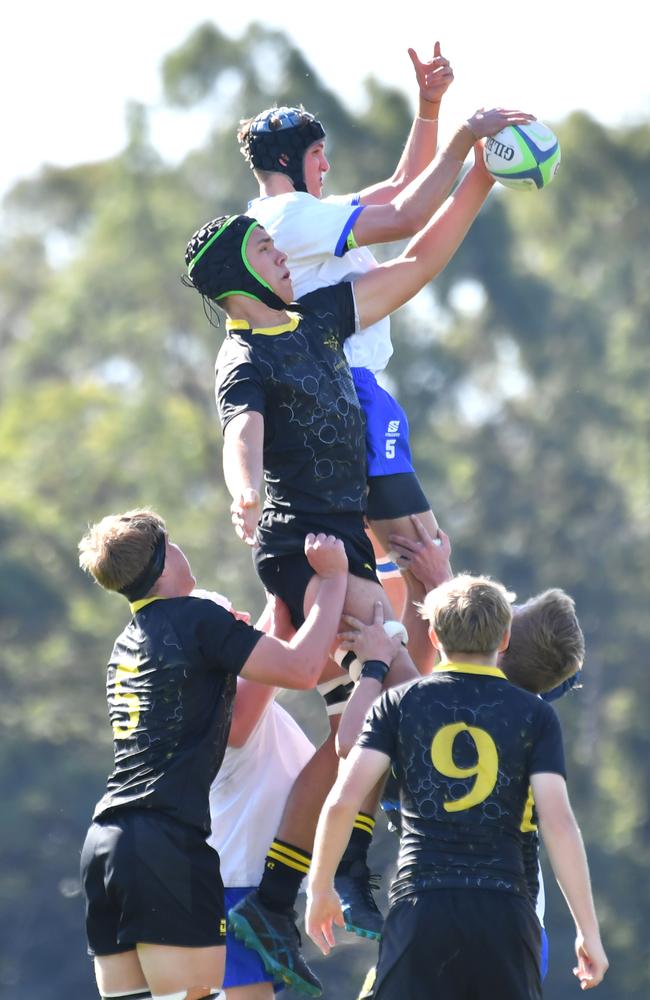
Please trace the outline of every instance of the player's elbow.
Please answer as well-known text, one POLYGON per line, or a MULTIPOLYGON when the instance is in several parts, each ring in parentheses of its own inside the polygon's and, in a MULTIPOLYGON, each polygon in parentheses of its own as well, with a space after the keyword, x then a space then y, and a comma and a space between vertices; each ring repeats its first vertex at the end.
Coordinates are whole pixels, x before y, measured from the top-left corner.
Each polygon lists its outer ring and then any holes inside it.
POLYGON ((544 840, 555 839, 563 839, 567 837, 577 836, 582 837, 575 816, 570 808, 556 808, 542 813, 540 810, 539 817, 539 825, 542 836, 544 840))
POLYGON ((290 658, 291 684, 285 683, 285 686, 298 690, 310 690, 315 688, 320 678, 325 662, 324 657, 310 656, 306 656, 302 653, 292 650, 290 658))
POLYGON ((336 735, 335 746, 336 744, 336 751, 339 758, 344 759, 348 756, 355 744, 355 740, 350 737, 351 736, 339 728, 336 735))

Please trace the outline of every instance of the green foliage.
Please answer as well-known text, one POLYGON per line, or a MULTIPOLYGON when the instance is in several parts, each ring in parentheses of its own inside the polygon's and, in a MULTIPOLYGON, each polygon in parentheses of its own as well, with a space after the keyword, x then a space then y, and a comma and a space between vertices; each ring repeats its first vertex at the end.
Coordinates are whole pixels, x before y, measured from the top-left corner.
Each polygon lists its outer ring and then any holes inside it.
MULTIPOLYGON (((93 992, 85 962, 75 865, 85 826, 111 760, 103 691, 103 665, 127 606, 84 579, 77 566, 76 545, 88 522, 119 509, 145 504, 158 508, 187 552, 201 584, 228 593, 240 607, 261 611, 262 597, 248 556, 232 532, 220 469, 220 442, 212 396, 213 363, 222 333, 206 323, 199 298, 180 285, 186 241, 199 224, 223 211, 240 211, 253 192, 252 178, 234 140, 238 121, 274 103, 302 104, 322 117, 327 129, 332 191, 357 190, 392 173, 410 124, 406 98, 370 79, 366 111, 354 116, 281 34, 255 24, 236 40, 205 24, 164 61, 166 98, 178 107, 209 106, 215 123, 204 144, 175 169, 163 163, 148 139, 146 107, 128 109, 129 138, 123 154, 105 163, 44 169, 37 179, 18 184, 5 201, 0 274, 0 617, 3 745, 0 764, 5 790, 0 920, 8 926, 0 968, 2 986, 46 999, 93 992), (54 922, 70 956, 60 974, 58 956, 44 945, 54 922)), ((560 706, 569 754, 572 793, 591 857, 596 894, 613 967, 600 997, 647 997, 649 962, 638 961, 647 942, 650 811, 650 758, 646 715, 650 686, 644 658, 650 637, 650 536, 647 514, 650 498, 650 289, 648 282, 650 127, 613 130, 577 113, 556 126, 564 149, 561 172, 552 186, 537 196, 497 190, 444 275, 392 322, 396 351, 387 373, 409 413, 417 468, 440 521, 453 538, 455 567, 493 573, 524 597, 547 586, 562 586, 574 595, 589 645, 584 690, 560 706)), ((551 891, 552 996, 570 996, 571 924, 551 891)), ((342 981, 360 981, 373 956, 357 943, 320 969, 332 991, 348 996, 342 981)), ((381 867, 391 864, 394 846, 380 836, 376 850, 381 867)), ((319 703, 303 698, 296 706, 314 728, 319 703)))

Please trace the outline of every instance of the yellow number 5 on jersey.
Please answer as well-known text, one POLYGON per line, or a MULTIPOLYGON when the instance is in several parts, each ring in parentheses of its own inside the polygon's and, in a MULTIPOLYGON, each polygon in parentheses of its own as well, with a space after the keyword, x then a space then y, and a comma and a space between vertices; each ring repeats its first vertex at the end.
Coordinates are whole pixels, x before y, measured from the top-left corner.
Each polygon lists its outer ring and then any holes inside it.
POLYGON ((136 693, 126 690, 124 686, 138 674, 138 666, 118 664, 115 669, 114 690, 110 701, 114 707, 124 706, 128 711, 128 720, 125 725, 120 725, 116 720, 113 724, 113 734, 115 739, 121 739, 128 738, 137 727, 140 715, 140 699, 136 693))
POLYGON ((476 780, 471 790, 459 799, 444 801, 444 809, 448 812, 454 812, 468 809, 478 804, 488 797, 495 785, 498 773, 498 754, 496 746, 492 738, 485 730, 462 723, 457 723, 444 726, 436 733, 431 745, 431 758, 435 769, 446 777, 457 778, 466 778, 474 776, 476 780), (466 768, 457 767, 453 758, 453 745, 460 732, 466 732, 471 738, 476 748, 477 762, 474 766, 466 768))

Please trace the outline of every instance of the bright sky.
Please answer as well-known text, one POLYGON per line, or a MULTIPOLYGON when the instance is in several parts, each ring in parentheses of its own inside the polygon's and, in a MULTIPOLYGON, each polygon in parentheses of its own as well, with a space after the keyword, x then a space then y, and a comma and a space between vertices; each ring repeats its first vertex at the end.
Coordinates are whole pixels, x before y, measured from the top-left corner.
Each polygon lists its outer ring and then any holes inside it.
MULTIPOLYGON (((552 124, 579 107, 609 125, 650 119, 650 87, 646 33, 639 22, 642 6, 635 0, 606 4, 593 0, 555 0, 523 5, 488 3, 483 0, 450 1, 439 11, 421 0, 393 0, 394 15, 379 15, 380 9, 392 10, 389 1, 284 0, 274 6, 260 0, 192 0, 187 4, 144 0, 114 0, 104 6, 85 0, 24 0, 4 7, 0 32, 0 86, 3 97, 3 150, 0 159, 0 196, 18 178, 34 174, 42 163, 66 165, 102 158, 118 152, 124 144, 124 107, 132 99, 157 108, 161 103, 159 68, 164 55, 183 42, 197 25, 211 19, 227 34, 238 36, 252 19, 287 31, 323 80, 354 107, 361 106, 361 81, 371 74, 415 97, 412 66, 405 50, 411 44, 424 59, 439 38, 457 77, 445 100, 441 133, 482 105, 519 107, 552 124)), ((199 129, 206 126, 193 115, 154 114, 154 138, 163 154, 175 159, 200 141, 199 129)))

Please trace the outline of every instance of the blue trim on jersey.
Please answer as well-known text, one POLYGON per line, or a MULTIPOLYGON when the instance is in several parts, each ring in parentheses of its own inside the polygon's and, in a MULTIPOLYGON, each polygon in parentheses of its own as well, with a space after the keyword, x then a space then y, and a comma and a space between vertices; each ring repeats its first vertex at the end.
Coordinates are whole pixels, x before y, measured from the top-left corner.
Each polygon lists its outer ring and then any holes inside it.
POLYGON ((342 231, 334 251, 334 256, 339 257, 343 257, 347 250, 346 242, 349 234, 353 228, 358 217, 363 210, 364 206, 359 205, 351 213, 342 231))
MULTIPOLYGON (((226 937, 226 959, 223 986, 224 990, 238 986, 244 986, 264 982, 270 982, 274 984, 274 992, 278 993, 285 988, 283 983, 275 982, 272 976, 267 973, 260 957, 256 952, 239 941, 228 927, 226 937)), ((224 888, 225 914, 257 887, 250 887, 224 888)))

